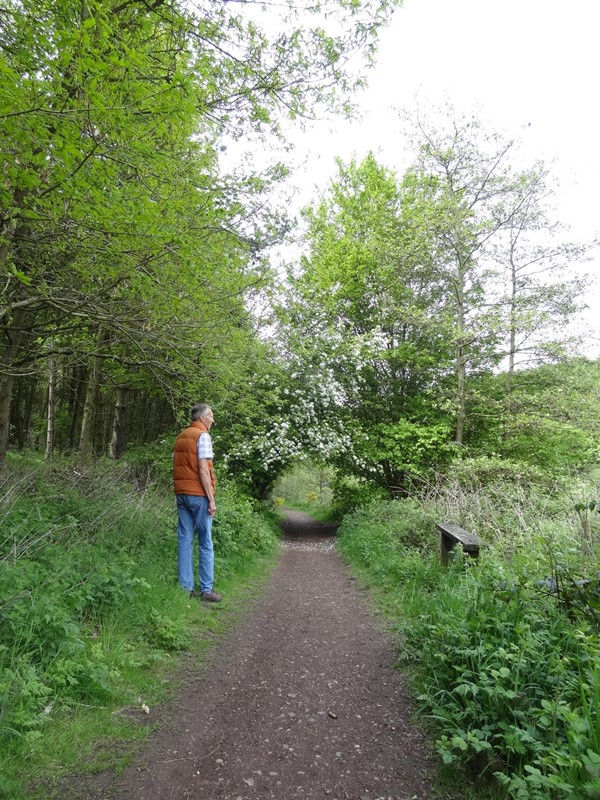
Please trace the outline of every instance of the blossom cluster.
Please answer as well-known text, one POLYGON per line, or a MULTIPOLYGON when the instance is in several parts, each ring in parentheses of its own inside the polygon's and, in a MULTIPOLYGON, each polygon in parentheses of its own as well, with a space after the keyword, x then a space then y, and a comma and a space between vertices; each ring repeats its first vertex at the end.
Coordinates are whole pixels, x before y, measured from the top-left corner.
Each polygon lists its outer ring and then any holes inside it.
MULTIPOLYGON (((311 456, 321 461, 327 461, 352 450, 352 437, 345 427, 342 410, 345 397, 343 389, 336 379, 333 366, 326 362, 309 366, 298 363, 299 359, 291 358, 284 385, 270 380, 268 387, 271 393, 270 417, 266 419, 262 429, 256 429, 229 452, 227 460, 229 469, 239 477, 250 479, 252 472, 259 470, 273 479, 291 464, 311 456)), ((257 391, 264 389, 263 385, 257 391)))

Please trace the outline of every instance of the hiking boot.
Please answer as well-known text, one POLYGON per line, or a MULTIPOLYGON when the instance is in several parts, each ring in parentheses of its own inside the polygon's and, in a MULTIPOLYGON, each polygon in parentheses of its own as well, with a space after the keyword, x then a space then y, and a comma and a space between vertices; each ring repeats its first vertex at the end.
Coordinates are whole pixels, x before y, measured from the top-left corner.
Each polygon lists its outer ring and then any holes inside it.
POLYGON ((216 603, 221 602, 222 599, 220 595, 211 589, 210 591, 205 591, 201 592, 200 597, 201 601, 206 602, 212 603, 216 603))
POLYGON ((202 594, 202 592, 198 590, 191 590, 188 595, 190 599, 194 599, 201 598, 202 594))

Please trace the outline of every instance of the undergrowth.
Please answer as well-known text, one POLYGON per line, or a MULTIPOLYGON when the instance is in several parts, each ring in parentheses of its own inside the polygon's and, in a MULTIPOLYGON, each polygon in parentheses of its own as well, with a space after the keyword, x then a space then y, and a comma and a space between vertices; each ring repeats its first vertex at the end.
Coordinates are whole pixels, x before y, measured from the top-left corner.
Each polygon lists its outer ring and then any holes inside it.
MULTIPOLYGON (((1 477, 0 504, 0 798, 30 797, 31 786, 56 778, 70 765, 92 770, 106 766, 112 746, 98 748, 98 740, 138 737, 144 732, 138 721, 149 721, 149 707, 165 695, 177 653, 191 648, 199 655, 220 623, 220 609, 199 608, 176 584, 176 517, 173 497, 160 472, 139 470, 139 462, 125 464, 100 461, 84 468, 68 461, 43 462, 32 456, 12 457, 1 477)), ((219 483, 219 512, 214 525, 216 583, 232 592, 236 577, 256 574, 260 558, 273 552, 276 540, 274 524, 231 484, 219 483)))
POLYGON ((600 532, 598 515, 588 520, 585 536, 570 493, 550 497, 537 489, 497 481, 492 487, 466 487, 454 481, 421 499, 373 502, 346 517, 340 529, 339 548, 376 589, 380 604, 394 620, 400 635, 400 662, 408 667, 414 682, 418 710, 436 729, 437 747, 445 765, 467 767, 481 788, 481 797, 499 796, 523 800, 580 800, 600 797, 600 562, 596 546, 600 532), (434 519, 456 522, 483 536, 485 545, 478 563, 458 552, 446 571, 440 565, 434 519))

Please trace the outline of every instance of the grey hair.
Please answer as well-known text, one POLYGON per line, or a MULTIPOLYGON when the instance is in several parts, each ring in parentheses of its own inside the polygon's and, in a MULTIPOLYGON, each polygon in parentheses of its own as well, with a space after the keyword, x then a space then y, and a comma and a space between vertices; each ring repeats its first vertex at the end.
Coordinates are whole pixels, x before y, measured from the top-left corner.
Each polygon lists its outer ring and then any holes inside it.
POLYGON ((191 410, 191 417, 192 421, 198 421, 201 417, 206 415, 206 413, 210 408, 209 404, 200 403, 193 406, 191 410))

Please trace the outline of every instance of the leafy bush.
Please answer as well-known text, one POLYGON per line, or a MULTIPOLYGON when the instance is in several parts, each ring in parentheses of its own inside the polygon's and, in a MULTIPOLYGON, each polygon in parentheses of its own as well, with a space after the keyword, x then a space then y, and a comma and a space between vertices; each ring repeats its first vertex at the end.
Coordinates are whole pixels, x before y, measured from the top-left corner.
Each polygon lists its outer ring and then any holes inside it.
POLYGON ((172 456, 175 439, 174 435, 153 443, 129 447, 124 456, 121 463, 127 470, 127 478, 139 488, 144 489, 157 483, 166 489, 171 485, 173 464, 172 456))
POLYGON ((150 612, 149 619, 150 628, 153 635, 153 639, 157 645, 166 650, 173 651, 186 649, 189 645, 185 625, 183 621, 170 618, 163 615, 157 610, 153 608, 150 612))
POLYGON ((332 502, 333 508, 337 516, 342 516, 355 509, 368 503, 372 500, 379 498, 383 498, 386 494, 382 488, 371 482, 354 477, 348 477, 338 474, 335 478, 332 484, 332 502))
POLYGON ((216 555, 221 558, 236 557, 241 555, 248 551, 260 553, 266 553, 273 549, 275 538, 273 526, 265 524, 265 518, 256 513, 256 508, 252 501, 230 482, 220 480, 218 488, 218 496, 217 501, 218 513, 215 517, 213 525, 213 537, 216 555))
POLYGON ((570 424, 568 419, 553 420, 537 413, 514 415, 510 422, 510 435, 503 444, 503 452, 506 457, 534 465, 550 473, 560 473, 567 469, 581 470, 597 463, 600 458, 596 431, 583 430, 579 425, 570 424))
POLYGON ((417 422, 402 419, 393 423, 378 423, 372 427, 370 445, 372 462, 386 463, 390 472, 399 476, 414 478, 422 478, 431 474, 434 469, 439 469, 452 457, 454 449, 450 443, 451 427, 448 421, 440 421, 433 423, 428 423, 421 419, 417 422))
POLYGON ((437 538, 435 523, 435 515, 411 499, 398 499, 393 501, 377 499, 357 509, 345 517, 339 531, 339 543, 343 550, 350 547, 362 554, 362 563, 370 565, 377 556, 387 555, 394 550, 403 552, 407 548, 415 548, 420 550, 429 551, 436 546, 437 538))
POLYGON ((496 484, 512 484, 525 487, 540 486, 548 489, 554 484, 554 479, 541 469, 529 463, 513 461, 497 457, 485 456, 466 458, 454 461, 447 471, 447 477, 456 479, 461 486, 473 490, 496 484))

